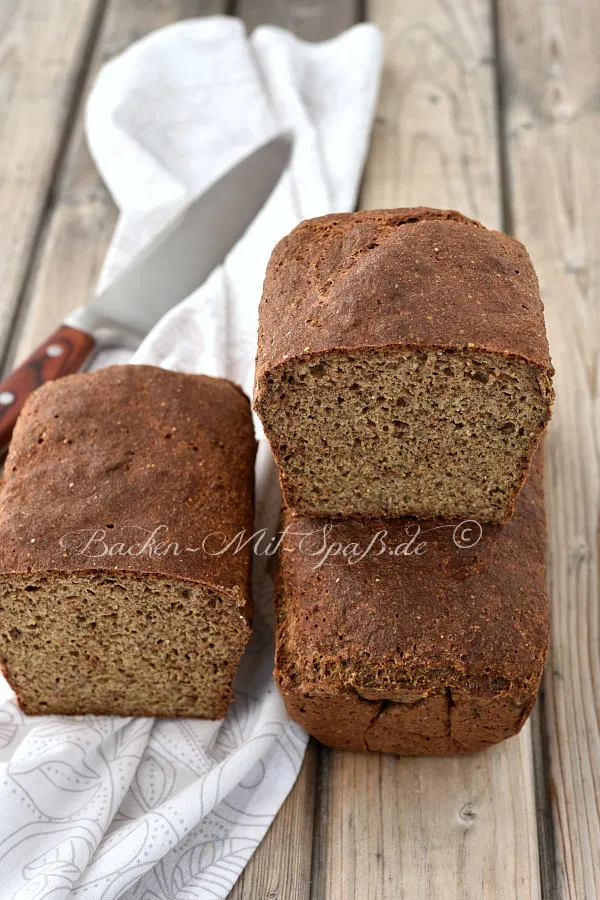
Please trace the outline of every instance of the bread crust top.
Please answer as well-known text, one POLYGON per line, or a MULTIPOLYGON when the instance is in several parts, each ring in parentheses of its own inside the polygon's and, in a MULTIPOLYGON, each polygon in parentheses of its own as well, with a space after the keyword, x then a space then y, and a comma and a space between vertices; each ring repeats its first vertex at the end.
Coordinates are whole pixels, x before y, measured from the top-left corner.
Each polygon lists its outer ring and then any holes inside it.
POLYGON ((489 229, 455 211, 418 207, 328 215, 302 222, 276 245, 267 268, 260 308, 256 387, 260 389, 269 371, 296 357, 308 358, 328 352, 347 352, 388 347, 462 349, 475 347, 505 356, 520 357, 549 375, 553 374, 537 277, 526 249, 520 242, 503 233, 489 229))
POLYGON ((251 535, 253 523, 253 470, 256 445, 248 399, 236 385, 224 379, 173 372, 147 365, 124 365, 61 378, 36 390, 29 398, 16 425, 5 467, 4 483, 0 492, 0 573, 99 571, 117 575, 124 571, 143 577, 154 574, 186 580, 231 593, 249 614, 249 547, 236 554, 210 555, 197 549, 207 534, 220 532, 231 537, 245 528, 251 535), (134 553, 158 526, 168 526, 156 534, 153 547, 163 544, 156 553, 134 553), (114 547, 121 543, 134 552, 103 554, 103 545, 114 547), (82 552, 86 538, 96 530, 103 535, 82 552))

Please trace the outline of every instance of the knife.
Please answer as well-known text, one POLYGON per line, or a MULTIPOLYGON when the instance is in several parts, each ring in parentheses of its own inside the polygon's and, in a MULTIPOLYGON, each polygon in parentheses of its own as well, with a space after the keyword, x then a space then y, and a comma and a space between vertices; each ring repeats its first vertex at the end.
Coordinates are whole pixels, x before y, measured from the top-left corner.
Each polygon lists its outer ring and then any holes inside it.
POLYGON ((290 158, 292 140, 290 134, 282 134, 264 144, 226 173, 195 199, 150 242, 112 283, 88 305, 75 309, 57 330, 14 371, 0 382, 0 452, 6 449, 19 413, 28 395, 45 382, 79 371, 99 347, 116 346, 136 347, 159 319, 170 309, 200 286, 242 235, 260 210, 276 185, 290 158))

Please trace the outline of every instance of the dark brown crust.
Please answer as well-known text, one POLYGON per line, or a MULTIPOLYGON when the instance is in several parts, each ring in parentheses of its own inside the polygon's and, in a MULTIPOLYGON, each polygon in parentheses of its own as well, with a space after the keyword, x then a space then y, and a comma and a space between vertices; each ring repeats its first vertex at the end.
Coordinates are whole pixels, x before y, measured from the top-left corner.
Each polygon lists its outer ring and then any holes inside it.
POLYGON ((483 749, 518 733, 531 712, 532 704, 521 706, 501 696, 482 701, 460 692, 433 694, 412 704, 389 701, 366 701, 354 693, 330 697, 301 697, 291 690, 285 697, 286 707, 290 716, 320 741, 330 747, 341 750, 391 753, 410 756, 422 755, 443 756, 467 753, 483 749))
MULTIPOLYGON (((283 546, 295 552, 282 552, 277 597, 276 678, 290 715, 316 737, 334 748, 402 753, 443 755, 480 749, 518 732, 534 703, 544 665, 548 639, 548 606, 544 575, 545 531, 542 454, 539 450, 511 521, 507 526, 485 526, 480 542, 471 550, 459 550, 452 541, 452 527, 424 533, 426 529, 445 523, 419 523, 428 549, 422 557, 369 556, 351 567, 345 562, 314 569, 315 558, 299 551, 299 534, 319 531, 325 520, 284 514, 283 522, 297 536, 287 535, 283 546)), ((377 528, 388 529, 387 547, 407 540, 406 526, 417 520, 401 519, 379 521, 339 520, 328 541, 366 545, 377 528)))
POLYGON ((197 548, 207 534, 218 531, 232 536, 253 526, 253 471, 256 446, 248 399, 236 385, 223 379, 172 372, 150 366, 113 366, 93 372, 65 377, 41 387, 30 396, 17 423, 5 467, 5 479, 0 495, 0 574, 123 570, 141 575, 156 574, 195 582, 231 595, 250 618, 251 602, 249 586, 250 550, 218 556, 197 552, 91 558, 75 550, 76 539, 67 538, 67 546, 61 546, 60 537, 98 528, 106 529, 106 544, 139 542, 138 527, 151 531, 159 525, 168 525, 168 539, 183 547, 197 548))
POLYGON ((455 211, 420 207, 329 215, 302 222, 275 247, 268 266, 260 308, 255 396, 264 390, 268 373, 292 358, 387 347, 461 349, 472 347, 528 361, 549 376, 553 375, 537 278, 525 247, 512 237, 489 229, 455 211))

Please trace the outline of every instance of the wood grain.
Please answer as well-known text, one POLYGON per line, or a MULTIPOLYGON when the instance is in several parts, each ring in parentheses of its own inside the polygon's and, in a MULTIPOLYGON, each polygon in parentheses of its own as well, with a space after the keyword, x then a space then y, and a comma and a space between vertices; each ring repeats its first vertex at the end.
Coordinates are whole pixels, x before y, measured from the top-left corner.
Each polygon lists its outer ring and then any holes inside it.
POLYGON ((37 0, 4 0, 0 6, 0 107, 2 111, 2 125, 0 129, 0 279, 0 357, 4 350, 27 274, 30 261, 39 233, 58 159, 62 149, 72 105, 103 4, 100 0, 63 0, 59 3, 41 3, 37 0))
POLYGON ((115 207, 88 153, 82 125, 83 104, 100 65, 144 34, 178 19, 225 11, 225 0, 110 0, 93 54, 89 74, 75 118, 73 133, 65 150, 63 162, 53 189, 54 201, 48 213, 43 239, 32 263, 32 273, 25 293, 20 316, 6 361, 5 372, 27 356, 58 324, 65 315, 77 306, 85 304, 94 291, 97 279, 117 218, 115 207))
MULTIPOLYGON (((510 900, 540 897, 538 854, 531 733, 528 725, 519 736, 485 752, 465 757, 442 759, 417 759, 332 753, 323 804, 328 813, 324 830, 326 856, 311 896, 320 900, 419 900, 442 897, 446 900, 510 900)), ((454 206, 494 227, 500 226, 502 205, 496 123, 496 92, 492 65, 493 40, 491 7, 487 0, 423 0, 419 4, 372 0, 367 5, 367 16, 381 26, 386 36, 386 61, 378 117, 361 200, 364 207, 412 205, 454 206)))
POLYGON ((600 393, 600 224, 597 207, 600 190, 600 109, 598 87, 600 80, 600 17, 594 0, 533 0, 529 4, 504 0, 500 4, 500 40, 506 104, 506 155, 510 189, 512 228, 530 251, 539 276, 545 305, 551 352, 556 370, 556 405, 547 445, 547 494, 550 536, 549 583, 552 614, 552 649, 545 680, 545 711, 556 859, 556 884, 545 884, 547 896, 577 900, 600 897, 600 690, 599 625, 600 420, 598 416, 600 393))
POLYGON ((360 20, 361 10, 361 0, 238 0, 235 13, 245 20, 249 31, 262 24, 273 24, 288 29, 304 40, 319 41, 333 37, 360 20))
POLYGON ((463 758, 433 759, 394 758, 388 755, 333 753, 330 766, 329 803, 327 838, 329 860, 317 896, 320 900, 347 900, 362 897, 416 900, 434 898, 469 900, 513 900, 538 896, 536 832, 529 730, 527 725, 521 736, 482 753, 463 758))
POLYGON ((284 803, 262 842, 241 875, 229 896, 230 900, 308 900, 310 891, 313 832, 316 792, 318 751, 316 742, 310 740, 296 784, 284 803))

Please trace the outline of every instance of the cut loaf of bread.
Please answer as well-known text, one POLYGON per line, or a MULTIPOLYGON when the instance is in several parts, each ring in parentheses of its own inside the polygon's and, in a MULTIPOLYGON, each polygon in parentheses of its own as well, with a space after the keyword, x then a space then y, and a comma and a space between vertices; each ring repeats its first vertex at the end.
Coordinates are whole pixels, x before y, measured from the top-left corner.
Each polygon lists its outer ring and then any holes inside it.
POLYGON ((278 465, 286 505, 308 515, 416 516, 474 517, 484 522, 507 522, 552 409, 552 373, 538 283, 527 252, 519 242, 452 211, 416 208, 331 215, 303 222, 276 246, 268 267, 260 309, 255 404, 278 465))
POLYGON ((513 520, 505 526, 485 525, 482 533, 471 523, 456 531, 439 520, 430 522, 402 519, 338 521, 329 533, 329 519, 283 514, 284 537, 276 595, 277 633, 275 676, 290 716, 314 736, 334 749, 378 751, 407 755, 445 755, 479 750, 517 733, 533 708, 545 661, 548 639, 548 605, 544 575, 545 531, 541 449, 519 498, 513 520), (421 532, 408 548, 418 523, 421 532), (413 553, 396 552, 397 548, 413 549, 413 553))
POLYGON ((116 366, 51 382, 31 395, 16 426, 5 468, 5 481, 0 493, 0 654, 3 670, 25 713, 222 717, 232 697, 232 678, 250 633, 250 550, 235 554, 211 555, 201 549, 205 536, 216 531, 232 535, 252 527, 255 442, 248 400, 234 384, 222 379, 176 373, 148 366, 116 366))

